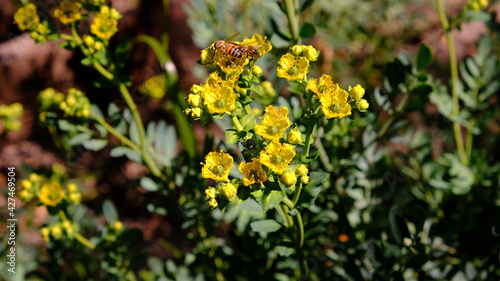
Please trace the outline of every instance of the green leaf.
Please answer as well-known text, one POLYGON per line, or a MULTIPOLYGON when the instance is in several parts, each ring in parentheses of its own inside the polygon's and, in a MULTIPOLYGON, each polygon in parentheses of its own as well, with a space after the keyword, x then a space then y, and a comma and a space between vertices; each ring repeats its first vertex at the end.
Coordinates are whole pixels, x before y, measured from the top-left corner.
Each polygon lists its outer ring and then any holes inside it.
POLYGON ((130 140, 134 143, 139 146, 141 145, 139 130, 138 126, 134 119, 131 119, 130 121, 129 132, 130 140))
POLYGON ((317 149, 313 154, 306 156, 302 156, 300 159, 301 163, 308 164, 314 161, 319 156, 319 152, 317 149))
POLYGON ((140 186, 146 190, 152 192, 157 191, 159 188, 158 184, 151 179, 152 178, 146 177, 142 177, 140 181, 140 186))
POLYGON ((305 38, 309 38, 313 36, 316 33, 317 29, 316 25, 313 23, 309 22, 305 22, 300 29, 299 34, 301 37, 305 38))
POLYGON ((397 91, 398 87, 398 85, 404 82, 405 78, 405 67, 402 62, 398 59, 394 59, 393 61, 388 63, 387 66, 387 75, 388 81, 391 87, 396 91, 397 91))
POLYGON ((102 208, 104 217, 105 217, 107 222, 112 225, 113 224, 118 220, 118 213, 112 201, 108 200, 105 200, 103 203, 102 208))
POLYGON ((422 44, 419 49, 417 57, 417 67, 420 71, 421 70, 427 67, 431 63, 433 58, 432 51, 428 45, 426 44, 422 44))
POLYGON ((300 10, 301 12, 305 10, 313 4, 314 0, 308 0, 304 1, 304 2, 300 8, 300 10))
POLYGON ((57 121, 58 126, 62 131, 71 132, 77 131, 76 126, 68 121, 64 119, 61 119, 57 121))
POLYGON ((234 129, 229 129, 225 131, 226 141, 227 144, 231 145, 235 144, 239 142, 240 138, 237 131, 234 129))
POLYGON ((245 115, 240 119, 240 122, 243 128, 248 131, 249 130, 254 128, 255 126, 255 117, 253 113, 245 115))
POLYGON ((164 270, 163 261, 160 259, 156 257, 150 257, 148 260, 148 265, 152 272, 153 272, 160 277, 161 277, 165 278, 165 274, 164 270))
POLYGON ((284 257, 288 257, 292 255, 295 251, 293 247, 279 246, 277 246, 278 255, 284 257))
POLYGON ((280 229, 282 226, 274 220, 262 220, 260 221, 256 221, 251 223, 250 225, 253 231, 256 232, 267 232, 269 233, 274 232, 280 229))
POLYGON ((101 111, 97 105, 93 104, 91 104, 91 111, 100 118, 104 120, 105 120, 105 119, 101 111))
POLYGON ((87 133, 79 133, 68 140, 68 144, 71 146, 73 146, 80 145, 82 142, 91 138, 91 135, 87 133))
POLYGON ((391 230, 395 240, 397 243, 402 245, 404 241, 403 239, 406 237, 410 238, 410 234, 405 220, 402 214, 400 209, 397 205, 393 205, 390 210, 389 215, 389 219, 391 230))
POLYGON ((90 140, 86 140, 81 143, 84 148, 88 150, 94 151, 98 151, 105 147, 108 143, 108 141, 104 139, 88 139, 90 140))
POLYGON ((274 190, 270 190, 272 191, 265 190, 263 194, 263 196, 256 198, 257 202, 261 205, 264 212, 266 212, 270 209, 274 208, 275 206, 279 205, 286 195, 286 193, 282 191, 274 190))

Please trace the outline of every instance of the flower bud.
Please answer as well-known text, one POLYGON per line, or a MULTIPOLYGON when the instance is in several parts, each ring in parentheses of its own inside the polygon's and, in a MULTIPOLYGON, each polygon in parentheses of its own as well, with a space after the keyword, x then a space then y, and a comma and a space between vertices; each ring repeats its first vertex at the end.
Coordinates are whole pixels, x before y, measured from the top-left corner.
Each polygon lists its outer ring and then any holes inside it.
POLYGON ((214 199, 216 194, 216 189, 214 187, 210 187, 205 190, 205 197, 208 199, 214 199))
POLYGON ((199 85, 196 84, 191 87, 190 92, 195 95, 201 95, 203 90, 203 87, 199 85))
POLYGON ((304 49, 306 59, 308 59, 310 61, 315 61, 317 60, 319 56, 319 52, 312 46, 306 46, 308 47, 304 49))
POLYGON ((50 240, 50 229, 48 227, 44 227, 40 229, 42 236, 44 240, 44 241, 49 242, 50 240))
POLYGON ((301 176, 300 179, 303 184, 305 184, 309 183, 309 176, 301 176))
POLYGON ((114 231, 118 231, 122 229, 123 227, 123 223, 120 221, 116 221, 113 226, 113 228, 116 230, 114 231))
POLYGON ((303 45, 296 45, 291 48, 291 50, 292 54, 298 56, 296 55, 300 55, 307 47, 303 45))
POLYGON ((296 173, 300 176, 307 176, 308 171, 309 173, 308 169, 305 164, 302 164, 297 168, 296 173))
POLYGON ((363 88, 362 88, 359 84, 354 87, 349 89, 349 94, 353 100, 357 101, 363 97, 365 93, 365 89, 363 88))
POLYGON ((203 49, 201 52, 201 57, 200 55, 201 60, 201 64, 206 65, 213 63, 213 56, 214 52, 208 48, 207 49, 203 49))
POLYGON ((290 131, 287 135, 287 141, 288 143, 296 145, 302 143, 301 134, 297 127, 296 127, 290 131))
POLYGON ((195 107, 199 107, 201 102, 201 96, 193 94, 189 94, 187 101, 189 105, 195 107))
POLYGON ((60 226, 57 225, 55 226, 51 229, 52 236, 57 240, 61 238, 62 234, 62 230, 60 226))
POLYGON ((290 187, 296 184, 297 182, 297 178, 295 174, 295 172, 286 172, 288 173, 283 173, 283 175, 281 177, 281 181, 286 187, 290 187))
POLYGON ((194 118, 200 118, 202 114, 202 109, 198 107, 197 108, 193 108, 191 112, 191 116, 194 118))
POLYGON ((356 103, 357 105, 357 107, 360 112, 364 112, 369 108, 369 104, 365 99, 361 99, 356 103))
POLYGON ((258 77, 262 76, 263 72, 261 68, 259 66, 255 65, 252 68, 252 74, 258 77))
POLYGON ((67 185, 67 188, 68 192, 73 193, 79 192, 78 191, 78 189, 76 185, 72 183, 71 183, 67 185))
POLYGON ((226 198, 230 200, 231 199, 236 196, 237 192, 237 188, 231 183, 227 183, 221 187, 221 192, 226 198))
POLYGON ((216 208, 218 205, 217 201, 214 199, 210 199, 208 202, 209 206, 212 208, 216 208))

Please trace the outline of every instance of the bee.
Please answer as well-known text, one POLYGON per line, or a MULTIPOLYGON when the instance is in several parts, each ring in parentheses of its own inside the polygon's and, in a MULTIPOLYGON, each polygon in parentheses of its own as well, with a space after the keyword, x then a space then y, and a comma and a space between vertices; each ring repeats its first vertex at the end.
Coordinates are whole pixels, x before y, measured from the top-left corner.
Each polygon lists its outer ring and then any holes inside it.
POLYGON ((236 44, 232 42, 235 39, 242 33, 238 32, 225 40, 217 40, 214 44, 215 50, 221 53, 234 58, 241 59, 245 59, 248 57, 257 58, 261 57, 259 51, 257 50, 258 46, 248 46, 241 44, 236 44))

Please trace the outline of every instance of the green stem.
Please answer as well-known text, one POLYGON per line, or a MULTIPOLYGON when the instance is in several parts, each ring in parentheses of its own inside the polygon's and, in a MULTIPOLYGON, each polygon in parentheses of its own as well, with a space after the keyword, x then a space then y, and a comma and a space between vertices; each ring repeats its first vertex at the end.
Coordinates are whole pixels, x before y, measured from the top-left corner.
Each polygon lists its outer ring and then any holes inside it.
POLYGON ((161 177, 162 173, 156 164, 151 157, 148 151, 145 134, 145 129, 141 118, 136 105, 131 96, 126 86, 123 83, 119 82, 119 89, 126 102, 128 106, 131 111, 133 117, 138 128, 140 140, 140 144, 143 158, 145 163, 156 177, 161 177))
POLYGON ((74 40, 74 36, 62 33, 60 33, 59 36, 60 38, 68 41, 72 41, 74 40))
POLYGON ((107 129, 107 131, 120 140, 121 143, 135 150, 140 153, 141 152, 140 148, 131 141, 126 137, 118 132, 109 124, 95 113, 91 111, 91 117, 94 119, 101 125, 107 129))
POLYGON ((249 104, 248 104, 244 106, 245 113, 249 115, 249 114, 253 114, 253 112, 249 104))
POLYGON ((243 131, 243 128, 237 116, 233 116, 232 115, 231 120, 233 123, 237 131, 239 132, 243 131))
POLYGON ((288 228, 291 226, 288 225, 288 221, 287 216, 286 216, 282 206, 280 205, 279 204, 276 208, 276 210, 279 215, 283 221, 284 225, 288 228))
POLYGON ((70 24, 71 28, 71 31, 73 39, 76 41, 77 45, 81 45, 82 44, 82 40, 78 34, 76 28, 75 22, 74 22, 70 24))
MULTIPOLYGON (((74 236, 77 241, 78 241, 83 245, 93 250, 95 249, 96 245, 91 242, 83 236, 78 232, 74 236)), ((60 216, 63 221, 67 221, 71 223, 62 209, 61 211, 60 209, 59 214, 60 216)))
POLYGON ((99 63, 96 61, 94 61, 93 64, 94 68, 103 76, 110 81, 113 81, 114 79, 114 75, 106 69, 99 63))
POLYGON ((295 2, 294 0, 284 0, 285 8, 289 26, 290 32, 292 36, 292 41, 293 39, 294 43, 300 44, 300 40, 298 27, 299 23, 296 13, 295 2))
POLYGON ((475 119, 473 118, 468 121, 468 126, 469 130, 467 131, 466 144, 466 153, 468 161, 470 161, 471 157, 472 147, 473 139, 472 128, 473 128, 475 123, 475 119))
MULTIPOLYGON (((458 79, 458 74, 457 61, 453 39, 451 32, 449 23, 446 17, 443 6, 442 0, 436 0, 437 9, 442 26, 444 29, 448 47, 450 64, 451 78, 451 91, 453 102, 453 114, 456 118, 459 113, 459 100, 457 91, 458 79)), ((455 120, 453 123, 453 129, 458 153, 460 159, 463 164, 467 165, 468 163, 463 141, 460 124, 455 120)))

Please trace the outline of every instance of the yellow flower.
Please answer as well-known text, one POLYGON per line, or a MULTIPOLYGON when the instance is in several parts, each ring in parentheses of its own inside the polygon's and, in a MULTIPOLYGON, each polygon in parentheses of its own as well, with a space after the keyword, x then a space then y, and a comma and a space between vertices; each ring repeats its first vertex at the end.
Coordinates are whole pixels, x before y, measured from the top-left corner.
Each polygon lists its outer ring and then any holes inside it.
POLYGON ((34 26, 39 23, 39 17, 37 14, 36 6, 34 4, 30 3, 23 7, 19 8, 14 15, 14 19, 18 26, 20 30, 23 30, 30 29, 34 26))
POLYGON ((302 139, 301 137, 302 135, 296 126, 295 128, 290 131, 287 136, 287 142, 291 144, 296 145, 302 143, 302 139))
POLYGON ((264 118, 260 118, 262 122, 258 124, 256 124, 255 129, 256 134, 260 135, 266 139, 275 140, 279 140, 284 132, 291 124, 288 117, 288 110, 286 107, 282 107, 278 108, 270 105, 265 110, 264 118))
POLYGON ((100 38, 106 40, 110 38, 118 31, 117 26, 117 20, 121 18, 121 15, 113 8, 110 9, 108 6, 101 6, 100 13, 96 15, 92 24, 90 27, 91 32, 100 38))
POLYGON ((81 20, 82 16, 81 11, 82 6, 79 2, 71 0, 65 0, 60 3, 59 8, 54 9, 54 17, 58 18, 61 22, 61 23, 66 24, 81 20))
POLYGON ((365 112, 369 107, 369 103, 364 99, 360 99, 356 104, 359 111, 361 112, 365 112))
POLYGON ((354 87, 349 89, 349 94, 353 100, 357 101, 363 97, 365 93, 365 89, 363 88, 362 88, 359 84, 354 87))
POLYGON ((89 113, 90 107, 90 102, 83 92, 74 88, 70 88, 68 91, 68 95, 66 96, 66 100, 60 103, 60 109, 64 111, 66 115, 83 118, 87 118, 89 113))
POLYGON ((341 118, 346 116, 351 115, 351 107, 348 100, 349 95, 346 91, 342 89, 335 82, 334 84, 330 75, 323 74, 318 83, 317 79, 311 79, 308 83, 307 87, 316 94, 320 101, 322 108, 323 113, 327 119, 336 118, 341 118))
POLYGON ((220 189, 222 195, 223 195, 229 200, 236 196, 237 192, 237 188, 231 183, 226 183, 228 184, 224 184, 220 189))
POLYGON ((274 172, 278 174, 282 174, 284 170, 292 160, 295 156, 294 147, 289 144, 282 144, 277 141, 273 141, 265 147, 265 150, 260 152, 260 162, 264 165, 268 167, 274 172))
POLYGON ((280 65, 277 70, 277 77, 285 78, 290 81, 303 80, 306 73, 309 65, 309 61, 304 57, 294 56, 288 53, 281 57, 279 63, 280 65))
POLYGON ((206 157, 205 163, 200 163, 203 165, 202 172, 202 178, 208 178, 213 179, 217 181, 229 181, 228 176, 233 164, 233 157, 227 153, 221 152, 210 152, 206 157))
MULTIPOLYGON (((238 76, 243 72, 243 68, 249 63, 249 58, 235 58, 223 52, 217 51, 212 47, 213 58, 213 62, 225 73, 230 77, 234 78, 238 76)), ((208 57, 206 60, 209 61, 208 57)))
POLYGON ((233 90, 234 86, 234 81, 225 81, 220 78, 216 72, 210 74, 210 76, 203 87, 203 100, 208 109, 209 113, 214 114, 223 114, 227 112, 231 111, 235 109, 236 94, 233 90))
POLYGON ((253 184, 258 183, 266 182, 268 179, 267 173, 266 172, 263 168, 262 164, 259 160, 259 159, 254 158, 251 162, 241 162, 238 167, 239 171, 244 174, 243 182, 245 186, 249 186, 253 184))
POLYGON ((40 190, 39 197, 40 201, 45 205, 50 206, 55 206, 60 202, 61 202, 64 197, 64 193, 62 188, 60 184, 51 182, 50 183, 46 183, 42 186, 40 190))
POLYGON ((210 187, 205 190, 205 195, 206 199, 214 199, 216 195, 216 189, 214 187, 210 187))
POLYGON ((290 187, 296 184, 297 182, 297 178, 295 172, 286 172, 288 173, 283 173, 281 177, 281 181, 286 187, 290 187))

